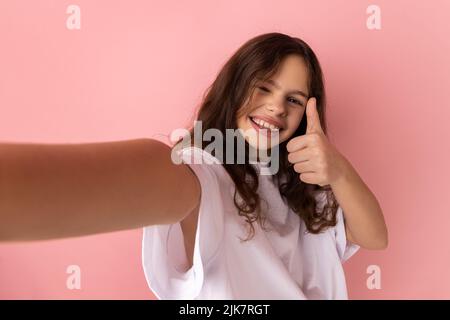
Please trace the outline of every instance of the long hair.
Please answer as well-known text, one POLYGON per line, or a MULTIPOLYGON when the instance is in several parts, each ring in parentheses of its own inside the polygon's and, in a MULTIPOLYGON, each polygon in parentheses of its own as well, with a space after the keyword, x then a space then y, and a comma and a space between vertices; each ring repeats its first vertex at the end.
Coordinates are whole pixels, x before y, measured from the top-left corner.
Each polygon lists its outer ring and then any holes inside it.
MULTIPOLYGON (((207 89, 200 104, 196 120, 202 123, 202 137, 205 130, 215 128, 226 137, 226 129, 232 129, 237 130, 237 117, 240 106, 244 105, 252 95, 258 78, 268 79, 277 71, 282 61, 287 55, 296 54, 303 58, 306 63, 308 74, 308 93, 316 98, 316 105, 323 131, 327 135, 326 119, 325 114, 326 106, 323 75, 318 59, 310 47, 303 40, 280 33, 267 33, 255 37, 249 40, 240 47, 223 66, 215 80, 207 89)), ((288 162, 286 146, 289 139, 279 144, 279 169, 274 178, 277 182, 280 193, 290 207, 304 222, 308 232, 316 234, 323 231, 328 227, 336 225, 337 202, 330 187, 304 183, 299 179, 299 175, 288 162), (325 191, 326 203, 321 210, 317 210, 315 194, 320 191, 325 191)), ((250 228, 250 235, 245 241, 250 240, 256 232, 252 222, 256 221, 264 228, 265 217, 261 214, 260 198, 257 192, 258 188, 258 174, 255 168, 248 162, 248 152, 246 152, 246 160, 244 164, 222 164, 232 179, 235 185, 234 202, 240 216, 244 216, 250 228)), ((291 138, 306 134, 306 116, 303 116, 300 125, 291 138)), ((195 136, 193 127, 189 132, 191 137, 195 136)), ((202 138, 201 148, 205 149, 205 143, 202 138)), ((227 146, 225 142, 223 148, 225 155, 227 146)), ((246 151, 249 147, 245 140, 246 151)))

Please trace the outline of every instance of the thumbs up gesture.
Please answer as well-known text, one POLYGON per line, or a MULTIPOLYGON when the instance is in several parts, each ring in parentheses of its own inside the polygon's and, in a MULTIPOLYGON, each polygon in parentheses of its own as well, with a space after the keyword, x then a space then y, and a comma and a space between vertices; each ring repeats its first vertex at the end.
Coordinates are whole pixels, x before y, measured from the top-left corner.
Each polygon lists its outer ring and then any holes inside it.
POLYGON ((293 169, 300 174, 299 177, 301 181, 311 184, 317 184, 321 186, 331 185, 338 180, 345 173, 347 160, 328 140, 322 129, 318 112, 316 106, 316 99, 312 97, 308 100, 306 108, 307 126, 305 135, 294 137, 287 143, 288 161, 293 165, 293 169))

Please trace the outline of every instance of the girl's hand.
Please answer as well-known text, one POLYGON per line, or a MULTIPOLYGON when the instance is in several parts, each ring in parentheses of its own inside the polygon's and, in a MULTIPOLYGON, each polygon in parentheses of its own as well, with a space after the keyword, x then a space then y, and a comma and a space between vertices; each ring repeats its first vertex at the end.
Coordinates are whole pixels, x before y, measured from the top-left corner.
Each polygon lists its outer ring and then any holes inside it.
POLYGON ((316 107, 316 99, 313 97, 308 100, 306 108, 307 124, 306 134, 301 136, 295 137, 290 140, 287 145, 288 157, 288 161, 293 164, 294 170, 300 174, 299 177, 301 181, 311 184, 317 184, 321 186, 330 185, 334 183, 344 175, 347 161, 344 156, 340 154, 338 150, 329 142, 321 127, 319 116, 316 107))

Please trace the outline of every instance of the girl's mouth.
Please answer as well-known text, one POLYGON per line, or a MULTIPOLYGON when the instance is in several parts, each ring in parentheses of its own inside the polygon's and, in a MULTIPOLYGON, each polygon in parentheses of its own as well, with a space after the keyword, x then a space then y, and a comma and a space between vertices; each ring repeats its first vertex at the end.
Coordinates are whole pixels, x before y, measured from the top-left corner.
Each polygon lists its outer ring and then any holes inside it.
POLYGON ((249 116, 248 117, 250 122, 253 128, 258 132, 260 132, 268 136, 272 134, 279 134, 280 131, 283 130, 262 120, 258 119, 254 119, 253 117, 249 116))

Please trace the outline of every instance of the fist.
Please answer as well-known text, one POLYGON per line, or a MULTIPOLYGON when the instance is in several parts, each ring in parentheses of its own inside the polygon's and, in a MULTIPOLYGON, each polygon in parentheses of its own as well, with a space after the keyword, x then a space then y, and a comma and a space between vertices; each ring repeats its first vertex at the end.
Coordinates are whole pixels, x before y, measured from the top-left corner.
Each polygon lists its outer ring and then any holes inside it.
POLYGON ((345 164, 346 160, 332 144, 328 140, 322 129, 318 112, 316 106, 316 99, 312 97, 308 100, 306 108, 307 126, 305 135, 292 138, 287 144, 288 157, 288 161, 293 165, 293 169, 299 174, 299 179, 305 183, 316 184, 321 186, 330 185, 339 179, 343 174, 345 164))

